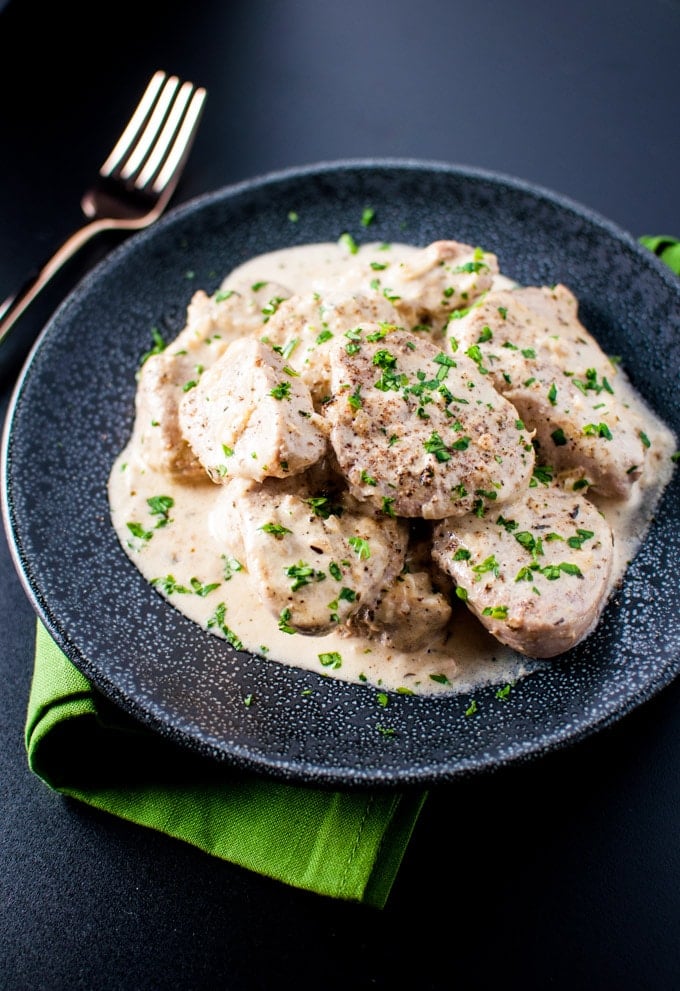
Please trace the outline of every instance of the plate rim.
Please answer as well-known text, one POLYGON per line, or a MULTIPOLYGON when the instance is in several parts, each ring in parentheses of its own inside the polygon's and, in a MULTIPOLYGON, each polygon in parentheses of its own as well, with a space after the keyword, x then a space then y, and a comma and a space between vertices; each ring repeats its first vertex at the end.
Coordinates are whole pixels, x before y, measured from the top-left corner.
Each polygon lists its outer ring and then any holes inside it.
MULTIPOLYGON (((12 527, 9 484, 9 454, 11 430, 26 382, 45 339, 65 312, 121 259, 135 252, 137 246, 162 236, 166 229, 199 211, 243 193, 278 185, 282 182, 365 169, 436 173, 462 180, 474 179, 499 184, 547 201, 584 219, 607 233, 643 258, 676 294, 680 288, 680 283, 672 271, 622 227, 574 199, 537 184, 506 173, 476 167, 415 158, 348 158, 322 161, 267 172, 202 193, 172 208, 150 228, 132 235, 110 252, 81 279, 50 316, 27 356, 11 395, 3 427, 0 469, 2 473, 2 517, 15 570, 36 613, 60 647, 78 667, 69 652, 68 636, 58 628, 49 608, 29 582, 12 527)), ((278 777, 344 786, 383 785, 400 787, 436 783, 506 765, 540 758, 551 752, 573 745, 613 724, 654 697, 677 677, 678 657, 675 664, 666 664, 662 676, 633 695, 626 704, 571 733, 557 736, 504 758, 475 759, 471 766, 458 765, 444 770, 402 773, 388 776, 357 772, 349 779, 339 769, 299 766, 293 772, 284 755, 269 760, 236 753, 211 752, 211 747, 156 719, 136 701, 114 691, 107 694, 149 727, 176 741, 188 744, 189 748, 254 771, 263 771, 278 777)), ((105 675, 96 686, 105 683, 112 687, 105 675)))

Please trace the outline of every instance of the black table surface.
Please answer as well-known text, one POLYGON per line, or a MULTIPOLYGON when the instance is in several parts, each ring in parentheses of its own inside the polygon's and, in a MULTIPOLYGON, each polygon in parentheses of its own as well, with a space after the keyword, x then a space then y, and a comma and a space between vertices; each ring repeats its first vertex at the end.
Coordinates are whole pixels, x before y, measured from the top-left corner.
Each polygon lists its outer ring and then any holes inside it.
MULTIPOLYGON (((678 682, 610 728, 578 744, 535 761, 432 789, 384 910, 336 901, 285 886, 53 793, 27 768, 22 734, 32 667, 34 613, 15 572, 4 536, 0 540, 0 985, 3 989, 394 988, 439 988, 677 989, 680 985, 680 690, 678 682)), ((116 4, 106 8, 9 0, 0 13, 0 299, 81 222, 79 198, 152 72, 159 67, 206 86, 209 95, 203 122, 174 204, 242 179, 292 166, 349 158, 420 158, 489 169, 539 184, 580 202, 633 234, 680 234, 678 79, 680 4, 677 0, 574 0, 560 5, 533 0, 419 0, 253 0, 116 4)), ((85 252, 25 318, 0 390, 3 417, 25 349, 52 311, 108 247, 100 243, 85 252)))

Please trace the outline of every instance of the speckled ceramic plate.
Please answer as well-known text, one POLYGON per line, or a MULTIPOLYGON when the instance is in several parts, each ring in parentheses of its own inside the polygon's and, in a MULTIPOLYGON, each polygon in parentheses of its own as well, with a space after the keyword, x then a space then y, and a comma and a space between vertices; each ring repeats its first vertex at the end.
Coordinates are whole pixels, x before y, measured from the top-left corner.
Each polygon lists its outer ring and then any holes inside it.
POLYGON ((5 521, 18 569, 39 616, 70 659, 105 695, 161 734, 213 758, 287 779, 334 785, 398 785, 440 782, 467 773, 531 757, 576 741, 622 717, 668 684, 680 669, 680 517, 678 472, 666 492, 651 531, 595 632, 577 648, 519 682, 504 702, 492 687, 475 693, 479 711, 467 718, 468 697, 391 697, 387 708, 379 705, 374 688, 350 685, 241 653, 184 618, 146 583, 122 551, 109 520, 106 485, 111 464, 130 434, 137 363, 157 326, 168 340, 182 328, 187 302, 198 287, 213 291, 227 271, 258 253, 303 242, 333 240, 346 230, 360 240, 400 240, 423 245, 440 238, 455 238, 496 252, 503 272, 526 284, 567 283, 580 298, 580 315, 608 353, 618 354, 635 385, 667 423, 680 433, 680 281, 628 234, 574 202, 509 177, 439 164, 406 161, 353 161, 317 165, 267 176, 206 195, 174 210, 149 230, 129 239, 93 271, 64 303, 44 331, 17 387, 4 441, 5 521), (364 207, 376 210, 370 232, 360 225, 364 207))

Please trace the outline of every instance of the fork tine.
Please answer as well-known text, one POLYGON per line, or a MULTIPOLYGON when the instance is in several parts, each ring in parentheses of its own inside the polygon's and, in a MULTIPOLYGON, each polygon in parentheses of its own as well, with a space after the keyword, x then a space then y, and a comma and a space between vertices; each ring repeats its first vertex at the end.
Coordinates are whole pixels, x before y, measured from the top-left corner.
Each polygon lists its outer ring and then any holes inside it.
POLYGON ((136 141, 120 171, 121 178, 125 180, 130 179, 140 168, 153 146, 162 126, 180 80, 175 76, 171 76, 166 81, 158 96, 150 117, 136 141))
POLYGON ((162 128, 156 139, 149 155, 135 181, 135 186, 141 189, 150 182, 159 169, 173 141, 194 87, 191 82, 185 82, 176 95, 162 128))
POLYGON ((127 125, 109 155, 99 170, 102 177, 109 176, 129 152, 147 120, 154 104, 158 93, 166 78, 166 73, 160 70, 154 74, 127 125))
POLYGON ((160 171, 153 184, 153 192, 160 193, 171 186, 174 179, 178 178, 180 168, 187 157, 193 143, 207 93, 204 88, 199 87, 195 91, 185 114, 174 142, 160 171))

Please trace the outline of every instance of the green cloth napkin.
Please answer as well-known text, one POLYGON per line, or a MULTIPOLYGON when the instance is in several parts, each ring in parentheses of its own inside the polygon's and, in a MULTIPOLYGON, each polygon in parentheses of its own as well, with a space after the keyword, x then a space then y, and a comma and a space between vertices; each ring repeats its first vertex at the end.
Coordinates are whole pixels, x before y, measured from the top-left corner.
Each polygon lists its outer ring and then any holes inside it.
POLYGON ((677 274, 680 275, 680 240, 672 236, 662 235, 644 235, 639 238, 639 242, 650 250, 655 254, 677 274))
POLYGON ((38 620, 33 674, 25 731, 29 767, 52 789, 131 821, 188 842, 210 854, 292 886, 328 896, 384 908, 427 793, 423 791, 334 791, 295 785, 256 775, 244 774, 184 752, 127 717, 100 695, 59 649, 38 620))

